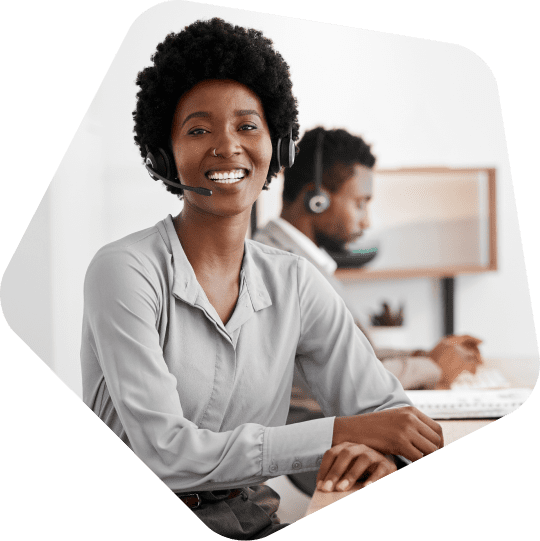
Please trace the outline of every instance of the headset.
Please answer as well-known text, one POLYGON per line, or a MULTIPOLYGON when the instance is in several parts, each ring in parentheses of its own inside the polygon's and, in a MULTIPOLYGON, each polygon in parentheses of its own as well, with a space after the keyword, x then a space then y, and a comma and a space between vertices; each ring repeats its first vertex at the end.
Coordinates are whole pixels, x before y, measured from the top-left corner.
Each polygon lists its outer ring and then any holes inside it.
POLYGON ((287 136, 283 138, 279 138, 277 142, 276 148, 277 172, 279 172, 283 167, 290 168, 294 164, 296 153, 296 146, 293 140, 292 127, 291 127, 287 136))
MULTIPOLYGON (((212 195, 212 191, 205 188, 199 188, 188 186, 181 184, 176 175, 176 168, 171 154, 166 150, 159 148, 154 152, 149 149, 148 145, 145 145, 146 151, 145 166, 151 178, 156 181, 160 180, 166 184, 176 188, 192 191, 201 195, 209 196, 212 195)), ((296 146, 292 137, 292 126, 287 136, 283 138, 279 138, 276 145, 276 153, 275 155, 278 171, 283 167, 291 167, 294 163, 296 152, 296 146)))
POLYGON ((323 161, 323 145, 325 134, 324 130, 321 130, 318 135, 315 157, 315 189, 307 192, 304 198, 304 204, 307 211, 313 214, 320 214, 327 210, 330 205, 330 198, 322 189, 323 161))
POLYGON ((156 152, 152 152, 147 145, 145 145, 146 151, 145 166, 151 178, 155 181, 160 180, 166 184, 176 188, 180 188, 184 190, 189 190, 202 195, 208 196, 212 195, 212 191, 208 189, 188 186, 181 184, 178 179, 173 173, 176 169, 173 159, 167 151, 158 147, 156 152))

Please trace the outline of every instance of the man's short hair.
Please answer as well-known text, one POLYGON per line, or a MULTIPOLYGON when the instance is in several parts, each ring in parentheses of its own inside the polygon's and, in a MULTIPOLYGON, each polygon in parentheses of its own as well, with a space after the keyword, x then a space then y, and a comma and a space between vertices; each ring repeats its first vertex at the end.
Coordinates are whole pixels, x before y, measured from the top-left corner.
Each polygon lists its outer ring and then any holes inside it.
POLYGON ((298 144, 299 151, 293 166, 285 170, 284 178, 283 201, 288 202, 293 202, 305 186, 315 181, 315 162, 317 142, 320 133, 324 132, 324 137, 322 149, 323 159, 323 175, 322 184, 325 189, 332 193, 337 192, 345 181, 353 175, 355 165, 359 164, 369 168, 374 166, 376 159, 370 150, 370 146, 360 137, 351 134, 343 129, 337 129, 327 130, 322 127, 318 127, 306 132, 298 144))

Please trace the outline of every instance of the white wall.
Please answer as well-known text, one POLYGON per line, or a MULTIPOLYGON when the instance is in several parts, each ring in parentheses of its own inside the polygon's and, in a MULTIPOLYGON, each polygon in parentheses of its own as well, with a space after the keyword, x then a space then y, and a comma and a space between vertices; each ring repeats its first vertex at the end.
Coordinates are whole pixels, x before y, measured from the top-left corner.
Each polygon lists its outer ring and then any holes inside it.
MULTIPOLYGON (((460 47, 428 41, 203 5, 169 1, 146 12, 134 23, 104 80, 50 187, 50 233, 46 227, 32 233, 36 242, 51 243, 50 273, 51 299, 47 300, 53 332, 53 368, 68 385, 80 394, 79 359, 83 278, 90 258, 101 245, 133 231, 147 227, 181 208, 180 203, 147 176, 133 141, 131 112, 135 103, 135 76, 148 63, 155 46, 171 30, 177 31, 194 20, 218 15, 232 22, 261 29, 273 42, 290 65, 295 94, 298 98, 302 131, 320 124, 330 127, 343 127, 363 136, 372 143, 380 168, 435 165, 455 167, 493 166, 497 168, 500 270, 494 274, 457 278, 456 330, 483 337, 485 355, 503 357, 537 357, 537 350, 496 85, 488 68, 476 55, 460 47)), ((346 285, 351 295, 366 311, 384 296, 394 303, 404 300, 414 328, 414 344, 426 347, 436 339, 441 326, 437 286, 430 280, 412 280, 368 285, 346 285)), ((15 268, 9 286, 25 293, 15 268)), ((27 341, 34 331, 30 326, 17 332, 27 341)))
POLYGON ((14 254, 3 276, 1 290, 2 310, 11 327, 40 358, 44 360, 49 367, 54 368, 53 361, 53 322, 51 316, 52 293, 51 288, 52 277, 51 252, 51 188, 45 194, 14 254))

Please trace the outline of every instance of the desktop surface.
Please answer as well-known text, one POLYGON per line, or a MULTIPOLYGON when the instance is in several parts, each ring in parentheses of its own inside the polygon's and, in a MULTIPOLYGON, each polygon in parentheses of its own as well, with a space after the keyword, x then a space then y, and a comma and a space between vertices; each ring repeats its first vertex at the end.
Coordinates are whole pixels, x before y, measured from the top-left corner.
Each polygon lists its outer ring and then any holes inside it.
MULTIPOLYGON (((508 382, 509 386, 504 385, 504 391, 509 391, 521 389, 530 391, 535 385, 538 378, 539 364, 538 359, 530 360, 507 361, 490 359, 484 361, 484 367, 488 370, 494 369, 499 370, 508 382)), ((497 420, 492 419, 440 420, 436 421, 441 425, 443 431, 445 446, 497 420)), ((359 490, 359 488, 354 488, 348 491, 326 493, 316 490, 306 511, 306 516, 359 490)), ((472 395, 477 394, 479 389, 473 385, 471 389, 472 395)), ((418 393, 429 392, 429 391, 418 391, 418 393)), ((432 391, 436 393, 446 391, 432 391)))

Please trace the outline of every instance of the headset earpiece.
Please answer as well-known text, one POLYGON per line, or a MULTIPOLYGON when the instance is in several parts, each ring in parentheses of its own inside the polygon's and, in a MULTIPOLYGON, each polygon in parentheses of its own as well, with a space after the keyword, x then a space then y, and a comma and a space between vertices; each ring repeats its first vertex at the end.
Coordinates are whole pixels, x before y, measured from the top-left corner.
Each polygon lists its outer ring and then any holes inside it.
MULTIPOLYGON (((170 180, 174 180, 174 170, 172 166, 174 162, 167 152, 161 148, 157 148, 156 152, 152 152, 146 145, 147 155, 146 153, 145 164, 147 165, 158 174, 163 177, 170 180)), ((148 172, 152 179, 158 181, 160 179, 154 176, 149 170, 148 172)))
POLYGON ((181 184, 176 177, 176 167, 173 159, 166 151, 159 147, 155 153, 149 150, 146 144, 146 151, 145 166, 151 178, 156 181, 160 180, 167 185, 181 190, 180 195, 185 190, 191 191, 203 195, 208 196, 212 196, 212 191, 206 188, 189 186, 181 184))
POLYGON ((276 152, 276 156, 278 168, 278 172, 283 167, 291 167, 294 163, 295 158, 296 154, 296 146, 293 140, 292 135, 292 128, 291 128, 288 135, 283 138, 279 138, 277 142, 276 152))
POLYGON ((315 189, 307 192, 304 198, 304 205, 307 211, 314 214, 320 214, 327 210, 330 205, 330 198, 322 189, 323 159, 323 150, 324 130, 318 134, 318 137, 315 158, 315 189))
POLYGON ((330 198, 324 193, 313 190, 307 192, 305 196, 304 202, 306 209, 310 212, 314 214, 320 214, 327 210, 330 205, 330 198))

